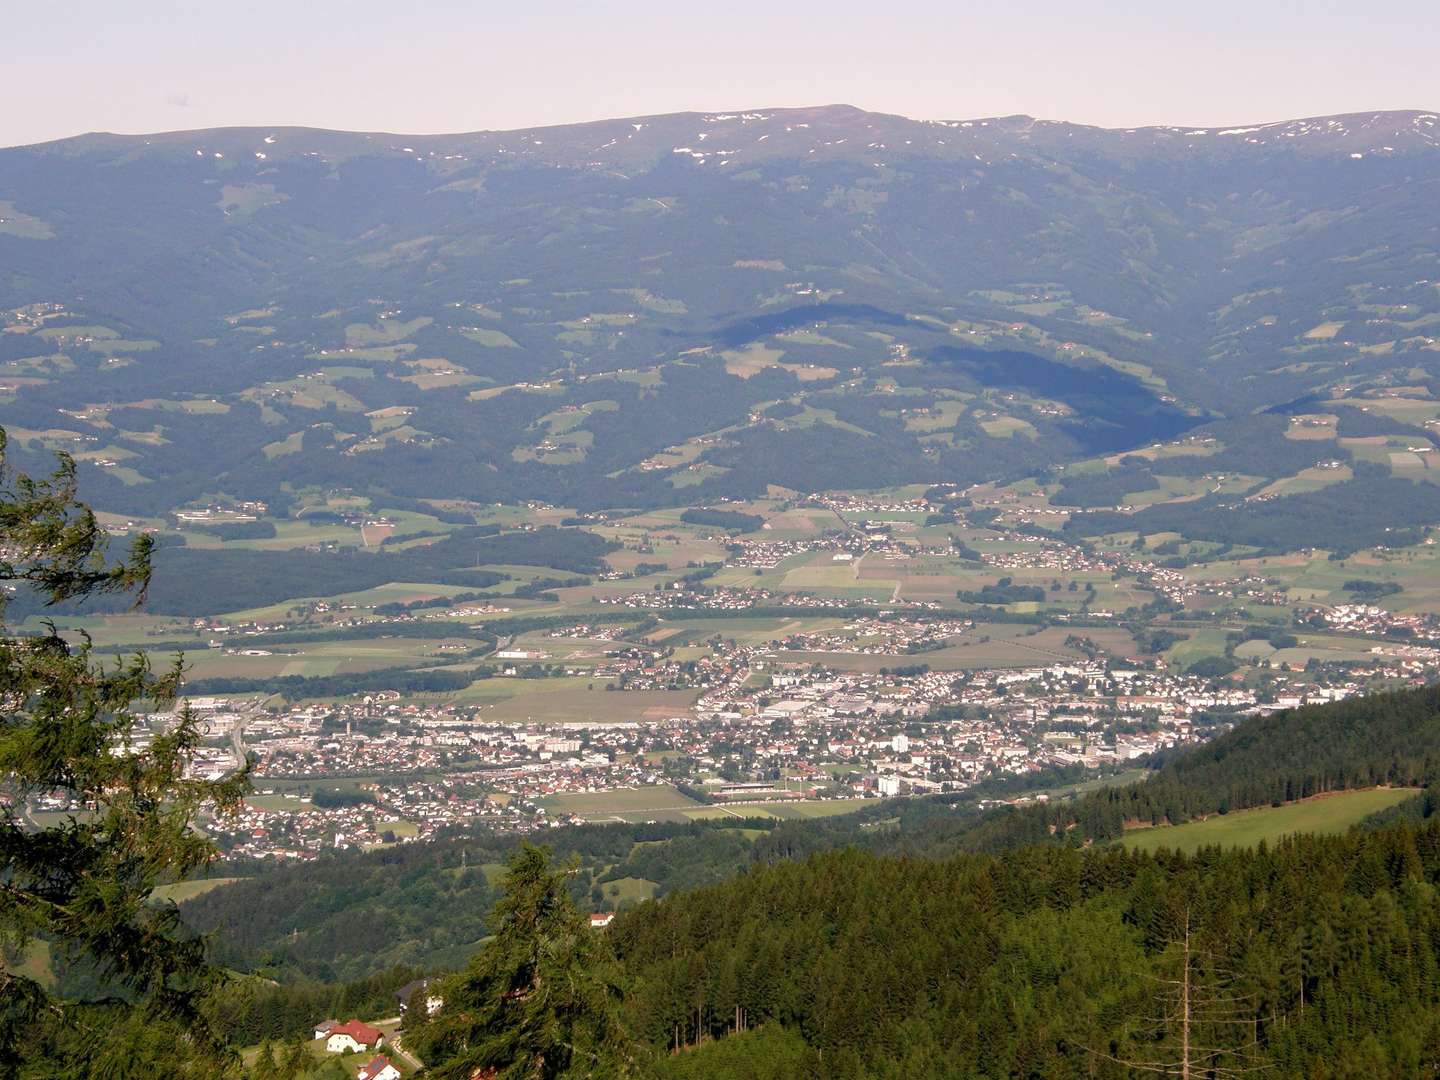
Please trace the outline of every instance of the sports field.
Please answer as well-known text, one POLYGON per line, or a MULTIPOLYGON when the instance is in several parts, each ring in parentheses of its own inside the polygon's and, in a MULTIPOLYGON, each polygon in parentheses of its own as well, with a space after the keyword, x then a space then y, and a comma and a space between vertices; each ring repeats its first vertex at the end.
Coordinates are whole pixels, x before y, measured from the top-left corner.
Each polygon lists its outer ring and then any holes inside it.
POLYGON ((605 724, 686 716, 698 693, 694 690, 605 692, 605 680, 581 676, 542 679, 494 678, 477 681, 451 698, 457 702, 482 706, 485 720, 517 722, 605 724))
POLYGON ((652 786, 597 792, 580 792, 562 793, 546 797, 542 802, 546 809, 552 812, 575 814, 589 818, 613 818, 621 814, 643 814, 657 811, 680 810, 701 805, 669 785, 652 786))
POLYGON ((1121 842, 1134 850, 1153 851, 1163 847, 1191 854, 1203 846, 1244 847, 1298 833, 1336 834, 1344 832, 1370 814, 1389 808, 1417 794, 1418 788, 1371 788, 1314 798, 1281 806, 1238 811, 1179 826, 1138 829, 1127 833, 1121 842))

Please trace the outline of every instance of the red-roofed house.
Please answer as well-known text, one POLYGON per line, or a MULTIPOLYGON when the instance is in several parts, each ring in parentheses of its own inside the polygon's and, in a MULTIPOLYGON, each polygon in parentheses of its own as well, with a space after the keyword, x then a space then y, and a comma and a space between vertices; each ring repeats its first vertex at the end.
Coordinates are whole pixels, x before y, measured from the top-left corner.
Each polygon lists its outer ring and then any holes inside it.
POLYGON ((338 1024, 331 1028, 326 1036, 326 1051, 333 1053, 342 1053, 364 1051, 383 1042, 383 1033, 376 1028, 357 1020, 353 1019, 342 1024, 338 1024))
POLYGON ((589 917, 589 922, 592 929, 603 929, 607 927, 614 918, 614 912, 603 912, 601 913, 592 913, 589 917))
POLYGON ((357 1080, 399 1080, 401 1073, 384 1055, 378 1055, 369 1062, 361 1067, 357 1073, 357 1080))

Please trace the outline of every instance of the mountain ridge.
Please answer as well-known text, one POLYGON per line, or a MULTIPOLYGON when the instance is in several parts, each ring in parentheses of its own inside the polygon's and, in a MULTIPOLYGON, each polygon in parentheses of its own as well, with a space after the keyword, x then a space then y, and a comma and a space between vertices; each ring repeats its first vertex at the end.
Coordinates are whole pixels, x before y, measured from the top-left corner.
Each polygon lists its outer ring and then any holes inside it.
MULTIPOLYGON (((888 130, 935 136, 923 149, 933 151, 949 141, 938 136, 1001 136, 1048 146, 1056 136, 1071 138, 1076 135, 1132 142, 1147 139, 1160 146, 1188 138, 1221 138, 1238 147, 1266 145, 1270 138, 1308 138, 1311 145, 1318 141, 1360 140, 1372 150, 1397 152, 1391 143, 1365 142, 1370 138, 1412 141, 1416 147, 1440 147, 1440 112, 1418 109, 1360 111, 1229 125, 1150 125, 1131 127, 1107 127, 1019 114, 946 120, 919 120, 899 114, 876 112, 845 104, 709 112, 693 110, 507 129, 480 129, 465 132, 417 133, 336 129, 304 125, 242 125, 136 133, 88 132, 60 139, 0 149, 0 153, 19 150, 46 152, 124 144, 150 146, 198 140, 234 147, 247 140, 286 135, 333 140, 396 140, 452 150, 468 145, 474 149, 508 140, 533 141, 536 136, 624 135, 628 126, 632 135, 652 126, 667 131, 694 124, 735 125, 773 135, 776 121, 788 135, 815 124, 858 133, 863 127, 874 133, 888 130)), ((385 147, 404 154, 406 147, 385 147)))
POLYGON ((1375 112, 1228 129, 1092 129, 1019 117, 931 123, 828 105, 814 109, 672 114, 507 133, 407 136, 256 127, 148 136, 91 136, 0 153, 0 416, 38 448, 52 436, 93 444, 102 505, 156 513, 161 491, 214 492, 274 501, 294 473, 321 487, 415 484, 420 495, 493 499, 599 497, 624 505, 749 496, 769 483, 798 488, 1016 478, 1126 443, 1092 391, 1067 405, 1033 377, 1110 369, 1168 407, 1195 418, 1234 419, 1334 387, 1404 385, 1439 373, 1440 167, 1433 112, 1375 112), (945 360, 978 347, 1030 374, 945 360), (916 408, 947 409, 944 428, 901 416, 895 392, 916 408), (1025 395, 975 384, 978 371, 1025 385, 1025 395), (176 415, 202 406, 153 403, 214 401, 204 421, 176 415))

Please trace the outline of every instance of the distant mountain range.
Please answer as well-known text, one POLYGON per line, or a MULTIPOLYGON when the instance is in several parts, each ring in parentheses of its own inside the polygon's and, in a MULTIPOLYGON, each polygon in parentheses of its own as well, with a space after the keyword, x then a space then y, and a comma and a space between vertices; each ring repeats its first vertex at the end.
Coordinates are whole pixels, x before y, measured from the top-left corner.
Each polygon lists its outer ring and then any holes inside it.
POLYGON ((1418 111, 1353 114, 1254 126, 1109 130, 1017 117, 936 123, 833 106, 656 116, 514 132, 422 137, 259 127, 132 136, 93 135, 0 152, 0 417, 22 446, 80 450, 99 504, 149 514, 207 495, 278 500, 306 484, 478 500, 536 498, 576 505, 650 505, 756 493, 770 483, 799 488, 1016 476, 1247 416, 1306 396, 1435 378, 1440 366, 1440 115, 1418 111))

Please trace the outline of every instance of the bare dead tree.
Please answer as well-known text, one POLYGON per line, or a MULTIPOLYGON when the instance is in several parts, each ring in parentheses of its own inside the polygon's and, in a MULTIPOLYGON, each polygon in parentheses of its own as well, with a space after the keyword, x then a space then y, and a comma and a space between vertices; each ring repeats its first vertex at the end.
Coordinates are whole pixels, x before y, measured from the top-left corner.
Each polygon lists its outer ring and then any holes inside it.
POLYGON ((1148 973, 1144 977, 1158 986, 1155 998, 1160 1005, 1159 1015, 1142 1018, 1157 1042, 1169 1041, 1174 1053, 1159 1059, 1128 1058, 1090 1049, 1090 1053, 1135 1071, 1190 1080, 1219 1080, 1256 1074, 1269 1067, 1259 1052, 1259 1019, 1255 1012, 1256 995, 1234 991, 1238 976, 1211 954, 1195 947, 1188 904, 1181 914, 1180 925, 1171 945, 1175 954, 1175 971, 1172 978, 1148 973), (1249 1028, 1246 1037, 1238 1040, 1216 1038, 1218 1030, 1249 1028))

